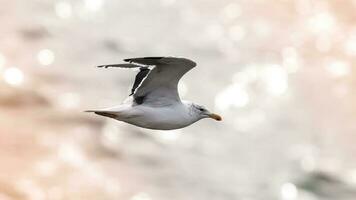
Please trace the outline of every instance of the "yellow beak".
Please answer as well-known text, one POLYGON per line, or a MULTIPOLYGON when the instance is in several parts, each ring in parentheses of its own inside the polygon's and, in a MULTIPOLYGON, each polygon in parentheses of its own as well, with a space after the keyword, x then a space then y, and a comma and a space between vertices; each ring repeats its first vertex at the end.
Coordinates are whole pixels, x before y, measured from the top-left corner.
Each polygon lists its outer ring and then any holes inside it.
POLYGON ((217 114, 212 113, 212 114, 207 115, 209 116, 209 117, 218 121, 221 121, 222 119, 222 117, 217 114))

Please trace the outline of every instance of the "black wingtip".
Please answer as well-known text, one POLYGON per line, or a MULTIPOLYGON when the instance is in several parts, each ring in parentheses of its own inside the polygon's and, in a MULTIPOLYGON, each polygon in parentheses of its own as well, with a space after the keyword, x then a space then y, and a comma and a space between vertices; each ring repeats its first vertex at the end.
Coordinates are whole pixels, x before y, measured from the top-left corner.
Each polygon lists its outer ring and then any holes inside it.
POLYGON ((111 65, 98 65, 100 66, 95 66, 98 68, 107 68, 111 65))
POLYGON ((96 111, 98 112, 93 112, 98 115, 107 117, 111 118, 115 118, 118 116, 115 114, 110 112, 100 111, 96 111))
POLYGON ((144 59, 154 59, 158 60, 163 58, 165 57, 144 57, 144 59))
MULTIPOLYGON (((158 60, 163 58, 165 57, 160 56, 162 57, 156 56, 157 57, 154 56, 152 57, 143 57, 139 59, 145 59, 158 60)), ((131 61, 139 58, 126 58, 128 59, 124 59, 123 61, 128 62, 133 62, 131 61)))

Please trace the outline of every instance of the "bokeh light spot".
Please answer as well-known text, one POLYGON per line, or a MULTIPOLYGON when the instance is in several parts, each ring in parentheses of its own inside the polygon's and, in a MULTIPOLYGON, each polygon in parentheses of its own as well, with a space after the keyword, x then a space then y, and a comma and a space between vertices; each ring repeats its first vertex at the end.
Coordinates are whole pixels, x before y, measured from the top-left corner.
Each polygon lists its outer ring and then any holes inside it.
POLYGON ((344 46, 345 53, 348 55, 352 56, 356 56, 356 36, 352 36, 354 37, 349 38, 346 42, 344 46))
POLYGON ((77 107, 80 102, 80 97, 77 93, 67 92, 69 93, 65 93, 59 96, 58 100, 59 106, 69 109, 77 107))
POLYGON ((270 94, 275 95, 281 95, 286 92, 286 91, 288 88, 288 75, 285 69, 279 65, 270 65, 272 66, 268 66, 263 72, 263 77, 262 77, 265 83, 266 87, 266 89, 270 94))
POLYGON ((316 161, 314 156, 312 155, 305 155, 301 160, 301 165, 302 169, 308 172, 315 170, 316 166, 316 161))
POLYGON ((281 190, 281 196, 283 200, 293 200, 297 198, 298 196, 298 190, 296 186, 292 183, 286 183, 282 185, 281 190))
POLYGON ((216 96, 215 101, 215 105, 217 109, 222 111, 226 110, 232 106, 235 107, 243 107, 247 105, 249 101, 249 96, 246 90, 240 85, 236 83, 230 86, 229 86, 223 91, 216 96))
POLYGON ((312 17, 309 22, 309 25, 311 29, 314 33, 321 34, 329 33, 333 31, 336 25, 336 23, 335 19, 330 13, 326 12, 321 12, 323 13, 319 13, 312 17))
POLYGON ((230 38, 235 41, 239 41, 243 39, 245 36, 245 30, 242 26, 236 25, 230 28, 228 33, 230 38))
POLYGON ((139 193, 133 196, 130 200, 151 200, 150 196, 147 194, 143 192, 139 193))
POLYGON ((232 20, 236 18, 240 15, 241 12, 240 7, 238 4, 234 3, 231 3, 224 7, 224 8, 222 12, 222 14, 223 20, 228 21, 228 20, 232 20))
POLYGON ((84 0, 85 8, 89 11, 97 11, 101 9, 99 8, 101 8, 103 4, 103 0, 84 0))
POLYGON ((4 76, 4 80, 9 84, 12 85, 17 86, 22 84, 24 80, 24 76, 23 72, 19 69, 15 67, 11 67, 11 68, 6 69, 3 76, 4 76))
POLYGON ((330 75, 336 78, 345 76, 349 74, 351 70, 351 67, 349 63, 345 61, 337 60, 336 61, 332 61, 332 62, 327 64, 326 67, 327 71, 331 74, 330 75))
POLYGON ((53 52, 51 50, 47 49, 44 49, 40 50, 37 56, 37 58, 40 64, 46 66, 52 64, 54 62, 55 56, 53 52))
POLYGON ((299 66, 299 57, 297 52, 295 48, 293 47, 287 47, 282 50, 283 64, 283 66, 286 68, 289 73, 294 73, 298 70, 299 66))
POLYGON ((58 17, 63 18, 63 19, 68 18, 72 16, 72 7, 70 3, 64 1, 60 1, 55 4, 55 12, 58 17))
POLYGON ((80 167, 84 165, 86 162, 86 158, 81 149, 76 145, 66 142, 62 144, 61 144, 59 149, 58 150, 58 157, 63 161, 76 167, 80 167))

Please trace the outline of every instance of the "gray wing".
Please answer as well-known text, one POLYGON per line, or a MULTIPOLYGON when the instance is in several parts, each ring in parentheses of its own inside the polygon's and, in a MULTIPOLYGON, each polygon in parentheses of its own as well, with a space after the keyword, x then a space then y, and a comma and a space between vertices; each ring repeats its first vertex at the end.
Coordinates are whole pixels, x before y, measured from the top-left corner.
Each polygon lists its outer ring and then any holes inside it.
POLYGON ((125 68, 140 67, 140 72, 137 74, 134 85, 132 89, 132 93, 134 100, 136 104, 147 104, 161 106, 172 104, 180 101, 180 99, 177 88, 179 81, 183 75, 191 69, 196 66, 196 63, 190 60, 185 58, 167 57, 144 57, 140 58, 135 58, 125 59, 124 61, 129 63, 125 64, 105 65, 101 67, 123 67, 125 68), (150 66, 155 66, 151 69, 149 69, 150 66))
POLYGON ((154 65, 154 67, 142 81, 134 93, 133 96, 137 104, 143 103, 146 104, 161 106, 172 104, 180 101, 177 86, 178 88, 178 83, 182 76, 194 67, 196 66, 196 63, 188 59, 183 58, 169 57, 148 57, 144 58, 137 58, 125 59, 124 61, 137 64, 144 65, 154 65))

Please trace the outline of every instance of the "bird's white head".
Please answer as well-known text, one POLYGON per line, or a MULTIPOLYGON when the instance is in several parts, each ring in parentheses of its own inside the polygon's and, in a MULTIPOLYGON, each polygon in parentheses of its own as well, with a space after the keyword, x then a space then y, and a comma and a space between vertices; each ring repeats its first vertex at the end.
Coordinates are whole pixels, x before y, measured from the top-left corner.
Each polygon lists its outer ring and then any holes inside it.
POLYGON ((193 112, 197 117, 197 118, 201 119, 206 118, 211 118, 221 122, 222 118, 220 115, 213 113, 209 111, 203 106, 192 103, 191 106, 191 108, 193 112))

